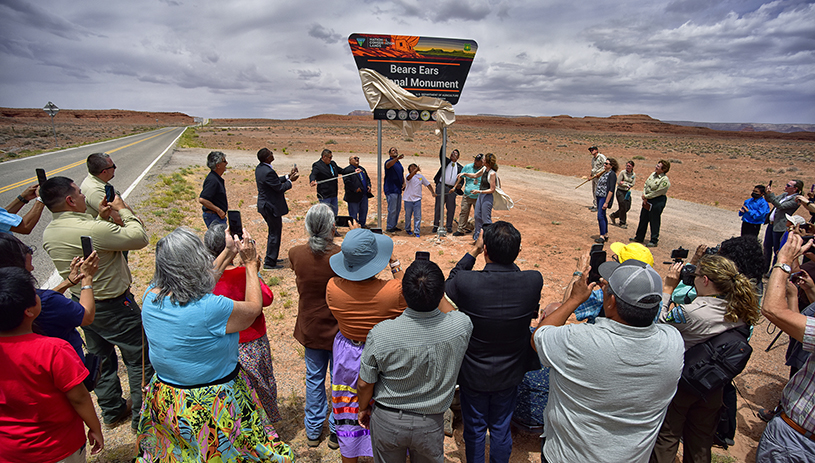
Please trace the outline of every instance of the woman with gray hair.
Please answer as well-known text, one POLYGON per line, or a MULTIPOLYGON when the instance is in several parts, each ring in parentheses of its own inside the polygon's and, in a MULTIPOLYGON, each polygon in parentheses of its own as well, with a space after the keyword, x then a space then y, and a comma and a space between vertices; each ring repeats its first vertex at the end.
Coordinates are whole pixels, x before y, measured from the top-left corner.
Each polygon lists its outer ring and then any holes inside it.
MULTIPOLYGON (((315 447, 319 445, 326 417, 330 410, 324 384, 329 367, 332 363, 332 349, 334 337, 338 331, 338 323, 327 306, 325 292, 328 281, 336 275, 329 265, 329 258, 340 251, 340 247, 333 243, 335 229, 333 212, 329 206, 321 203, 311 207, 305 217, 305 226, 309 243, 292 247, 289 252, 289 261, 295 273, 299 297, 298 313, 294 330, 294 337, 305 347, 306 384, 305 407, 305 416, 304 420, 308 446, 315 447)), ((329 437, 327 445, 333 449, 338 448, 333 411, 329 416, 329 437)))
MULTIPOLYGON (((238 349, 239 361, 266 412, 272 423, 281 420, 277 404, 277 389, 274 375, 273 364, 264 316, 261 311, 250 327, 239 332, 239 345, 238 349)), ((213 294, 227 297, 235 301, 245 300, 246 292, 245 266, 234 266, 232 260, 223 263, 224 270, 214 288, 213 294)), ((214 222, 204 235, 204 244, 213 257, 218 257, 226 247, 226 225, 214 222)), ((263 307, 271 306, 273 300, 273 294, 270 288, 259 278, 263 298, 262 303, 263 307)))
POLYGON ((228 163, 224 153, 220 151, 211 151, 207 157, 207 165, 211 170, 204 180, 203 187, 198 200, 202 207, 205 225, 209 227, 211 223, 216 222, 226 224, 226 212, 228 209, 228 203, 223 175, 226 169, 228 163))
POLYGON ((143 325, 150 347, 149 355, 156 372, 148 386, 139 423, 139 461, 263 461, 288 462, 293 460, 293 452, 277 435, 258 399, 238 361, 239 332, 250 327, 262 310, 262 294, 258 278, 259 264, 254 242, 245 230, 242 242, 225 236, 225 248, 218 261, 230 261, 239 252, 245 265, 245 301, 236 301, 212 294, 218 275, 211 256, 200 239, 189 229, 181 227, 158 241, 155 254, 155 274, 143 297, 143 325))

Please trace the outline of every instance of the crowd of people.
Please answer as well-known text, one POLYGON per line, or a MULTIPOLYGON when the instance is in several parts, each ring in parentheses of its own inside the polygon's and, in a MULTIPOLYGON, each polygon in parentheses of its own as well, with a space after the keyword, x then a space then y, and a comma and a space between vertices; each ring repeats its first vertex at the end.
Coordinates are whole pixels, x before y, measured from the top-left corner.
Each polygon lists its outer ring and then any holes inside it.
MULTIPOLYGON (((684 462, 710 462, 712 444, 732 445, 736 413, 733 374, 704 392, 693 384, 687 356, 725 334, 737 333, 747 342, 762 314, 797 343, 787 352, 792 374, 777 407, 760 414, 768 422, 757 451, 756 462, 810 461, 815 453, 815 349, 815 270, 811 220, 793 214, 802 206, 815 217, 812 195, 802 195, 803 182, 790 179, 783 195, 773 195, 771 185, 757 185, 740 210, 743 234, 713 247, 701 245, 687 264, 678 260, 663 279, 655 269, 651 249, 659 244, 661 214, 667 202, 669 160, 660 160, 644 184, 639 225, 630 243, 610 243, 611 258, 597 262, 595 248, 580 257, 561 300, 541 307, 542 273, 517 267, 523 234, 511 222, 490 219, 501 184, 495 154, 475 154, 472 164, 460 165, 461 152, 441 150, 434 188, 415 163, 404 170, 398 150, 392 147, 383 168, 388 211, 385 230, 367 228, 367 207, 373 184, 356 155, 341 169, 327 148, 313 165, 308 179, 319 200, 304 216, 307 243, 288 249, 288 264, 294 272, 299 299, 293 336, 304 348, 305 385, 304 424, 307 446, 338 449, 344 463, 368 456, 379 462, 444 461, 444 438, 454 402, 459 404, 467 462, 508 462, 513 449, 511 426, 519 404, 541 401, 534 388, 521 387, 545 371, 545 404, 539 408, 541 462, 672 462, 682 442, 684 462), (421 235, 421 200, 424 187, 435 199, 432 233, 472 234, 472 246, 447 275, 421 250, 408 267, 394 257, 394 239, 404 200, 404 232, 421 235), (336 244, 340 179, 352 221, 340 244, 336 244), (761 225, 767 223, 763 246, 757 241, 761 225)), ((22 192, 0 216, 8 226, 0 232, 0 360, 0 460, 79 463, 105 447, 103 431, 129 421, 138 441, 137 461, 295 461, 294 452, 273 427, 281 418, 264 310, 275 298, 259 274, 285 266, 280 254, 283 218, 289 211, 284 193, 300 178, 297 166, 278 176, 271 149, 257 152, 258 209, 268 229, 264 259, 247 230, 233 230, 227 221, 226 156, 217 150, 207 156, 208 173, 199 198, 206 230, 203 236, 182 226, 155 243, 155 271, 139 305, 132 293, 128 254, 149 244, 144 224, 110 184, 117 166, 107 153, 87 157, 88 176, 79 186, 67 177, 53 177, 22 192), (34 250, 12 235, 32 230, 45 206, 53 215, 42 244, 64 281, 52 289, 37 289, 32 275, 34 250), (130 382, 125 395, 118 377, 118 355, 118 347, 130 382), (38 200, 24 218, 16 215, 24 204, 38 200), (102 414, 97 417, 89 391, 94 392, 102 414)), ((592 146, 592 199, 600 230, 597 247, 608 242, 608 211, 618 202, 610 220, 625 229, 636 179, 633 160, 621 165, 592 146)))

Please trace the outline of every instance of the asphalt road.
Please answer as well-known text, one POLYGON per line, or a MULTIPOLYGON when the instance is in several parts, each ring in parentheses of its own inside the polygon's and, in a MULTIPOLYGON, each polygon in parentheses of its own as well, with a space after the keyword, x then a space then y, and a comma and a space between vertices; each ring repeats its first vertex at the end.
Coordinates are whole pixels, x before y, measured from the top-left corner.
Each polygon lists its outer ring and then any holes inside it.
MULTIPOLYGON (((159 158, 169 151, 183 132, 185 127, 170 127, 109 141, 47 153, 30 157, 3 162, 0 166, 0 207, 5 207, 29 185, 36 183, 35 168, 44 168, 49 178, 55 176, 65 176, 72 179, 79 185, 88 174, 85 161, 89 154, 97 152, 106 152, 110 155, 117 167, 114 178, 111 182, 121 194, 125 201, 129 203, 128 198, 159 158)), ((44 229, 51 222, 51 214, 46 207, 35 229, 28 235, 15 235, 27 244, 37 248, 34 257, 34 275, 42 286, 52 287, 55 283, 49 281, 54 275, 55 269, 49 257, 42 249, 42 237, 44 229)), ((29 210, 30 205, 26 205, 18 214, 23 215, 29 210)))

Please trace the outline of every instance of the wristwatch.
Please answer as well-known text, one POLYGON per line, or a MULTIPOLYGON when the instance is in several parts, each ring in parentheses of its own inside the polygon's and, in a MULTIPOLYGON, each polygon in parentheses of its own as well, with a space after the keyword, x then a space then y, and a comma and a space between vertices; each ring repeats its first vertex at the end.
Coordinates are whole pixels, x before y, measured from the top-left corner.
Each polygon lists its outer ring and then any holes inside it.
POLYGON ((787 273, 787 274, 791 274, 791 268, 788 264, 784 263, 777 263, 772 267, 774 268, 778 268, 787 273))

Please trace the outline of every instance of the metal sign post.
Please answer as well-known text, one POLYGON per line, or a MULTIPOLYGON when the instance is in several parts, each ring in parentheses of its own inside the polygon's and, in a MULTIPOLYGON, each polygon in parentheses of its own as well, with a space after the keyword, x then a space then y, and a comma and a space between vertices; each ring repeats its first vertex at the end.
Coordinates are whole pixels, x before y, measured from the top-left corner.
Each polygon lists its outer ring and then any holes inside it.
POLYGON ((59 108, 54 104, 50 100, 44 108, 43 108, 46 112, 51 118, 52 123, 52 127, 55 140, 56 147, 59 148, 55 127, 54 120, 54 116, 59 112, 59 108))

